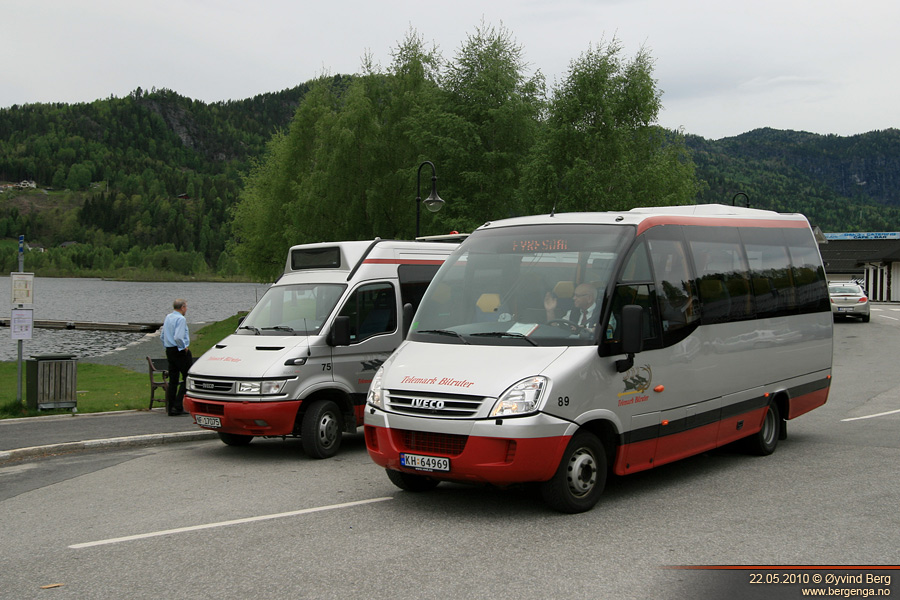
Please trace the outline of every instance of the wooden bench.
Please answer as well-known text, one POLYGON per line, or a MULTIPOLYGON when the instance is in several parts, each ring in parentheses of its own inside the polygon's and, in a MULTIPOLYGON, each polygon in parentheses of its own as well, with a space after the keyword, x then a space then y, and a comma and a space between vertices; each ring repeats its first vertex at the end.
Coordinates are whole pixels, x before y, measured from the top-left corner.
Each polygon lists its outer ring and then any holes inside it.
POLYGON ((168 387, 168 360, 164 358, 151 359, 148 355, 146 358, 148 362, 151 394, 149 408, 152 409, 154 402, 158 402, 166 406, 166 398, 168 387), (163 392, 163 399, 156 399, 154 396, 157 388, 162 388, 163 392))

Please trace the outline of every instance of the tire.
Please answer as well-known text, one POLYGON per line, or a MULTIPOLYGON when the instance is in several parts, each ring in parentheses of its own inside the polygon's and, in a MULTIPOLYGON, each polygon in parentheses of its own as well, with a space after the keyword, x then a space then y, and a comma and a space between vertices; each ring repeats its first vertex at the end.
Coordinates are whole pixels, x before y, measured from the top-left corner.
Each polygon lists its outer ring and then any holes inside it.
POLYGON ((747 451, 754 455, 765 456, 772 454, 776 449, 779 439, 783 439, 781 435, 782 422, 778 408, 774 401, 768 405, 761 430, 745 439, 747 451))
POLYGON ((236 447, 248 445, 252 440, 254 436, 228 433, 224 432, 217 432, 219 437, 226 445, 236 447))
POLYGON ((305 412, 301 426, 301 441, 305 452, 309 457, 319 459, 329 458, 335 455, 340 448, 343 428, 343 416, 337 404, 329 400, 316 402, 305 412))
POLYGON ((540 485, 541 494, 546 504, 558 511, 571 514, 583 512, 591 509, 598 501, 604 489, 608 472, 606 451, 600 441, 595 435, 582 430, 572 437, 564 453, 554 477, 540 485))
POLYGON ((863 315, 861 319, 862 321, 862 322, 866 323, 870 322, 870 314, 865 314, 867 315, 863 315))
POLYGON ((385 469, 390 481, 400 489, 411 492, 425 492, 434 489, 439 483, 439 481, 423 475, 416 475, 389 469, 385 469))

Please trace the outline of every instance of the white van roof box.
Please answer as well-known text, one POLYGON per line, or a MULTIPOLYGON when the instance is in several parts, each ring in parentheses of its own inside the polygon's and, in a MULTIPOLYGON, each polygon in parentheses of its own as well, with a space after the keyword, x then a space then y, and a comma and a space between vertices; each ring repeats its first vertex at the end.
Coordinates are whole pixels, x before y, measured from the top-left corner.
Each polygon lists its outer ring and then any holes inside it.
POLYGON ((353 274, 364 259, 375 253, 380 259, 389 256, 393 257, 397 253, 426 256, 437 252, 444 256, 448 255, 455 245, 451 243, 441 244, 404 240, 384 240, 377 238, 373 240, 326 242, 294 245, 289 250, 284 272, 286 274, 302 271, 314 270, 321 271, 344 271, 353 274))

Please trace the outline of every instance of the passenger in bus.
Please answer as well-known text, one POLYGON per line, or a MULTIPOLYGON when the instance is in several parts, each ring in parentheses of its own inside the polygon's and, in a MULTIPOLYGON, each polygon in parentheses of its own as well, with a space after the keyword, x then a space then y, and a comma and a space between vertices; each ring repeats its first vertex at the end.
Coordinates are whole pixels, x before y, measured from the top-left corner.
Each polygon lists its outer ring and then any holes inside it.
MULTIPOLYGON (((565 313, 561 318, 584 328, 592 330, 596 323, 597 302, 596 304, 597 291, 591 284, 583 283, 575 288, 573 296, 574 307, 565 313)), ((558 306, 558 298, 553 294, 549 292, 544 296, 544 306, 548 322, 558 319, 555 314, 558 306)))

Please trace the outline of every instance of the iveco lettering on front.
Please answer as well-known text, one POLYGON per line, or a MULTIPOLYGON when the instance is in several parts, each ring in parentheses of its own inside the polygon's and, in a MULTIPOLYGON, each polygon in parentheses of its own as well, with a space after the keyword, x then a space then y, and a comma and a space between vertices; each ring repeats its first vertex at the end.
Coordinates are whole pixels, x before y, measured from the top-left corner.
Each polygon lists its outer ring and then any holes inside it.
POLYGON ((495 484, 536 483, 549 506, 569 514, 591 509, 599 500, 609 473, 628 475, 734 442, 759 455, 771 454, 787 432, 787 422, 827 402, 832 368, 832 318, 825 275, 815 237, 805 216, 721 205, 640 208, 618 213, 581 213, 523 217, 485 224, 468 237, 441 267, 422 299, 406 339, 372 377, 365 414, 365 439, 370 456, 402 490, 425 491, 444 481, 495 484))
POLYGON ((435 410, 444 408, 444 400, 437 400, 418 398, 414 398, 411 405, 424 408, 434 408, 435 410))
POLYGON ((305 453, 316 458, 327 458, 338 452, 343 432, 354 432, 361 425, 365 394, 376 370, 400 343, 405 333, 401 311, 407 303, 410 316, 439 266, 458 244, 427 241, 373 241, 297 245, 289 249, 284 273, 243 320, 236 331, 200 357, 190 370, 184 405, 199 426, 215 430, 226 444, 237 446, 248 444, 254 437, 300 436, 305 453))

